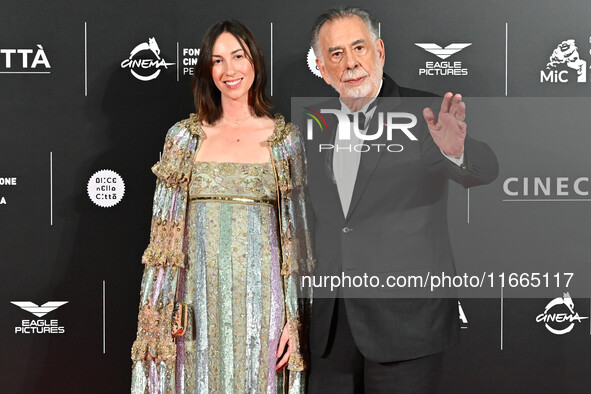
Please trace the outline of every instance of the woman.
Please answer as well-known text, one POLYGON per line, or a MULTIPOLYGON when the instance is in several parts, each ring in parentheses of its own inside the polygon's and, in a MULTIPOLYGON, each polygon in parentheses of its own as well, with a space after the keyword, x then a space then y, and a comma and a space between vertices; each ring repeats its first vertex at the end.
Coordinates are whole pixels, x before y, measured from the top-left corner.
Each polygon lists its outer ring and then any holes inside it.
POLYGON ((250 31, 238 21, 223 21, 208 30, 202 43, 193 86, 197 114, 174 125, 168 132, 161 161, 151 168, 158 178, 154 200, 151 239, 142 261, 146 265, 142 282, 137 338, 132 349, 133 369, 132 392, 175 393, 304 391, 304 347, 300 340, 306 307, 297 284, 299 275, 309 272, 312 263, 308 230, 304 211, 305 163, 299 132, 279 115, 272 117, 268 111, 271 105, 265 93, 266 76, 263 57, 250 31), (189 312, 188 326, 185 334, 175 340, 171 334, 171 321, 175 300, 186 302, 189 312))

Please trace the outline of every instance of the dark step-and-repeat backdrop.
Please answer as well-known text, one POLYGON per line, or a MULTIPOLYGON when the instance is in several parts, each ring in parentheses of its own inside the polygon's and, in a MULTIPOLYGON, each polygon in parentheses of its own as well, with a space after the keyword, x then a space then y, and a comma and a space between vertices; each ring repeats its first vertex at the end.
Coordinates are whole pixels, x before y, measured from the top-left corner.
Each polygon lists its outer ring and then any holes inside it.
MULTIPOLYGON (((190 82, 205 30, 219 20, 235 18, 250 26, 263 50, 268 71, 268 90, 277 111, 291 118, 292 97, 335 96, 317 72, 307 37, 315 17, 330 7, 350 5, 331 1, 100 1, 4 1, 0 5, 0 249, 2 276, 0 289, 1 393, 128 393, 131 371, 130 349, 135 336, 142 269, 141 256, 148 242, 154 181, 150 168, 159 158, 165 133, 171 125, 193 112, 190 82)), ((450 185, 449 224, 458 274, 468 273, 463 283, 457 283, 460 296, 461 343, 446 353, 442 387, 444 393, 585 393, 590 390, 591 346, 589 267, 591 263, 591 154, 591 5, 587 0, 539 1, 358 1, 377 16, 386 51, 385 71, 401 85, 442 94, 450 90, 466 96, 468 133, 490 144, 500 161, 500 174, 492 184, 472 190, 450 185)))

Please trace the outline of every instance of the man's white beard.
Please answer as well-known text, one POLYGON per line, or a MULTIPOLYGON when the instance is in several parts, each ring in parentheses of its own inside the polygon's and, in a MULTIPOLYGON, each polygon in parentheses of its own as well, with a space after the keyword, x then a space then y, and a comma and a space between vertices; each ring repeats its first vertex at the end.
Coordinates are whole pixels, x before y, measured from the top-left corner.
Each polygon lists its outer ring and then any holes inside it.
POLYGON ((337 87, 333 86, 333 87, 341 97, 366 97, 370 95, 380 84, 382 77, 383 72, 383 68, 378 59, 376 62, 377 66, 376 72, 368 79, 362 84, 358 86, 347 87, 346 84, 339 81, 337 87))

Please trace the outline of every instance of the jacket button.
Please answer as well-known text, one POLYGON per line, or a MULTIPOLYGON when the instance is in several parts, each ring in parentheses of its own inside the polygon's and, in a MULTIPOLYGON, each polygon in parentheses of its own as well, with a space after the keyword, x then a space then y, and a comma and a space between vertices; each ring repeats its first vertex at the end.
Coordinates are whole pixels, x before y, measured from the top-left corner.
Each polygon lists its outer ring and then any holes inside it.
POLYGON ((344 227, 342 230, 342 232, 346 234, 351 232, 352 230, 353 232, 353 229, 349 227, 344 227))

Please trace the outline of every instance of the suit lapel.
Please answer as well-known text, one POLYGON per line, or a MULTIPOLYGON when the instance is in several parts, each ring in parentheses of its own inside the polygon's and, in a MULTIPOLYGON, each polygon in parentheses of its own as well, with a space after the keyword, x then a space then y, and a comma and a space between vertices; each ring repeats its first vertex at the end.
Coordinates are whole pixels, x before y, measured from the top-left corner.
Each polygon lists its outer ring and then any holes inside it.
MULTIPOLYGON (((349 219, 357 206, 377 165, 384 152, 387 151, 383 145, 379 152, 374 146, 367 152, 361 153, 361 158, 351 201, 347 217, 349 219)), ((385 74, 383 85, 377 100, 379 100, 375 111, 372 117, 368 130, 370 134, 376 132, 379 126, 379 112, 386 114, 401 104, 399 89, 397 84, 385 74)), ((375 144, 388 144, 385 128, 383 133, 378 140, 367 141, 368 145, 375 144)), ((384 115, 384 122, 386 120, 384 115)))
MULTIPOLYGON (((313 168, 320 173, 309 174, 309 177, 320 177, 319 181, 315 183, 321 188, 321 193, 328 193, 332 197, 326 201, 331 201, 330 206, 324 206, 323 209, 331 210, 335 210, 335 215, 344 221, 344 216, 341 205, 333 169, 333 165, 334 149, 324 149, 320 151, 321 145, 334 145, 338 126, 338 122, 335 116, 330 115, 324 117, 327 123, 327 130, 321 131, 316 143, 312 145, 315 152, 310 152, 309 157, 314 156, 316 161, 315 165, 308 165, 308 173, 313 168)), ((340 108, 338 99, 321 108, 340 108)))

